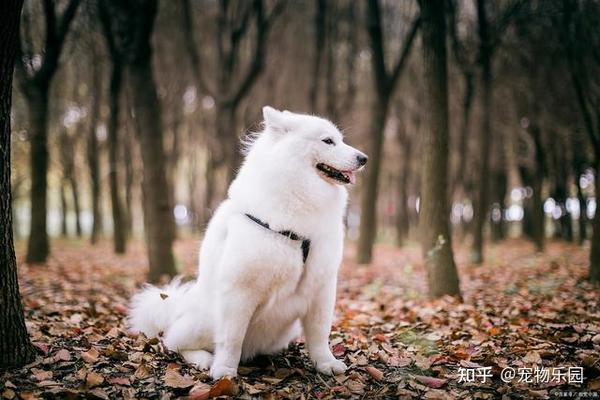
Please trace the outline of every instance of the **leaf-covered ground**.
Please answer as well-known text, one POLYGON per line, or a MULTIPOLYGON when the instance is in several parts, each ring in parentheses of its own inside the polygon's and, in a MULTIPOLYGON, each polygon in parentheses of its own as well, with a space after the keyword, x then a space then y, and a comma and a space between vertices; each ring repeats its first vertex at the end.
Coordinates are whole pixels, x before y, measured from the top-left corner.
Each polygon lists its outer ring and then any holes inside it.
MULTIPOLYGON (((355 265, 352 245, 348 247, 338 286, 337 316, 331 338, 334 353, 351 367, 344 375, 329 377, 314 372, 301 341, 277 357, 263 357, 239 368, 239 379, 213 382, 205 372, 191 367, 175 354, 166 352, 160 341, 128 333, 125 316, 128 299, 145 278, 145 254, 140 243, 133 244, 126 256, 114 256, 108 241, 93 248, 84 242, 56 242, 48 265, 20 265, 20 280, 29 331, 39 354, 34 362, 22 368, 0 373, 0 399, 85 398, 96 399, 133 398, 167 399, 188 396, 199 400, 220 395, 241 398, 366 398, 486 399, 491 398, 600 398, 600 292, 585 281, 587 250, 562 243, 550 243, 545 254, 535 254, 531 245, 523 241, 511 241, 489 248, 487 264, 479 267, 468 265, 465 248, 457 251, 464 303, 448 298, 432 301, 426 298, 425 276, 417 246, 401 250, 384 246, 377 247, 374 265, 368 267, 355 265), (571 367, 582 367, 584 383, 569 383, 561 373, 571 367), (508 366, 518 373, 510 383, 502 382, 501 371, 508 366), (517 375, 523 371, 538 372, 550 370, 550 379, 538 376, 517 375), (477 374, 475 379, 465 379, 467 369, 477 374), (493 375, 482 382, 483 371, 493 375)), ((192 276, 195 272, 197 241, 181 239, 175 247, 181 269, 192 276)))

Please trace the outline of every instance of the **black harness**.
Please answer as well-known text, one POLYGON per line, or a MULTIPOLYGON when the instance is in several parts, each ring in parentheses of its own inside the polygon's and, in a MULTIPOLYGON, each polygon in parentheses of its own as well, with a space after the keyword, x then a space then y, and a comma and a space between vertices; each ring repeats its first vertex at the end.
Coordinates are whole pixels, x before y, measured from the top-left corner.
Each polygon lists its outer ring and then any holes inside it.
POLYGON ((303 262, 306 263, 307 258, 309 254, 311 241, 308 239, 292 231, 288 230, 276 231, 270 228, 269 224, 251 215, 246 213, 245 215, 251 220, 263 227, 271 231, 282 235, 292 240, 297 241, 301 241, 301 246, 303 258, 303 262))

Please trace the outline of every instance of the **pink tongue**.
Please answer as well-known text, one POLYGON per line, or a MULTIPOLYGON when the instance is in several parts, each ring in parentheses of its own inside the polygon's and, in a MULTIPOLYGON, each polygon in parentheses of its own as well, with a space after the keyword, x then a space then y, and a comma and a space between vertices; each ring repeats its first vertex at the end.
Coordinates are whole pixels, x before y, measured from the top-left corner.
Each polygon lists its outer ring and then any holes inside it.
POLYGON ((348 178, 350 182, 350 184, 355 184, 356 180, 356 177, 354 172, 352 171, 347 171, 349 172, 345 172, 345 174, 348 178))

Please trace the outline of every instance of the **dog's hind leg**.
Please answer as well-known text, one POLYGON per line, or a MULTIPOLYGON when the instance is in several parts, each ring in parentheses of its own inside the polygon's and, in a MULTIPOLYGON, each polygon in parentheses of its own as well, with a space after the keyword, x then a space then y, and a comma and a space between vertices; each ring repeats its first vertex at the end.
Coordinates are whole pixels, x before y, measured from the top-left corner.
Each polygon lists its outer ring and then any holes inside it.
POLYGON ((201 369, 208 369, 211 367, 213 360, 213 354, 207 351, 203 350, 185 350, 180 353, 187 362, 195 365, 201 369))

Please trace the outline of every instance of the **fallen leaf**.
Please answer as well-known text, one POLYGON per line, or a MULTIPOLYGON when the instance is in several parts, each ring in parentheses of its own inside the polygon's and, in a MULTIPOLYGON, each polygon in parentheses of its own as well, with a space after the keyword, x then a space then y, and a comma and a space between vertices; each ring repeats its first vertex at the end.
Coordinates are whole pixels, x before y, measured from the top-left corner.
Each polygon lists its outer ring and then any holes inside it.
POLYGON ((528 390, 528 394, 533 398, 541 398, 545 399, 548 398, 548 391, 546 390, 528 390))
POLYGON ((188 399, 191 400, 205 400, 209 398, 210 394, 211 386, 207 384, 202 382, 198 382, 191 388, 189 394, 188 399))
POLYGON ((166 386, 174 388, 186 388, 190 387, 194 385, 194 380, 191 376, 187 375, 183 376, 177 370, 173 369, 168 369, 163 377, 163 381, 166 386))
POLYGON ((71 360, 71 356, 68 350, 64 349, 60 349, 53 357, 54 361, 69 361, 71 360))
POLYGON ((541 364, 542 360, 540 355, 537 351, 533 350, 535 351, 529 351, 523 358, 523 362, 527 364, 541 364))
POLYGON ((53 373, 51 371, 47 371, 35 368, 32 368, 31 371, 36 380, 41 381, 48 380, 52 378, 53 377, 53 373))
POLYGON ((383 379, 384 375, 384 373, 380 370, 375 367, 371 366, 367 366, 365 369, 374 380, 379 381, 383 379))
POLYGON ((333 355, 339 358, 340 357, 344 356, 344 355, 346 352, 346 347, 342 344, 341 343, 333 346, 332 351, 333 355))
POLYGON ((88 392, 86 397, 89 399, 109 400, 109 396, 107 395, 105 391, 100 388, 96 388, 88 392))
POLYGON ((437 378, 428 376, 420 375, 411 375, 412 378, 427 386, 432 388, 436 388, 436 389, 441 387, 447 383, 446 379, 437 378))
POLYGON ((593 391, 597 391, 600 390, 600 378, 595 378, 597 379, 590 380, 588 384, 588 389, 593 391))
POLYGON ((141 364, 136 370, 134 374, 135 378, 140 379, 144 379, 150 376, 151 374, 148 368, 145 364, 141 364))
POLYGON ((131 383, 129 379, 130 378, 122 377, 111 377, 113 378, 109 378, 108 381, 109 383, 114 385, 129 386, 131 383))
POLYGON ((351 393, 356 394, 363 394, 365 390, 365 385, 361 382, 357 380, 351 379, 350 379, 345 382, 345 386, 351 393))
POLYGON ((239 388, 231 379, 227 378, 222 378, 214 384, 211 388, 209 393, 209 397, 228 396, 234 396, 238 394, 239 388))
POLYGON ((36 342, 32 342, 33 346, 45 355, 47 355, 49 351, 49 347, 48 344, 44 343, 36 342))
POLYGON ((81 357, 85 362, 90 363, 96 363, 100 354, 98 350, 93 347, 89 350, 81 353, 81 357))
POLYGON ((89 372, 86 376, 86 385, 91 388, 101 385, 104 381, 104 377, 101 375, 97 373, 93 372, 89 372))
POLYGON ((128 307, 124 306, 123 304, 117 303, 113 305, 113 310, 118 313, 125 315, 127 314, 129 310, 128 307))

